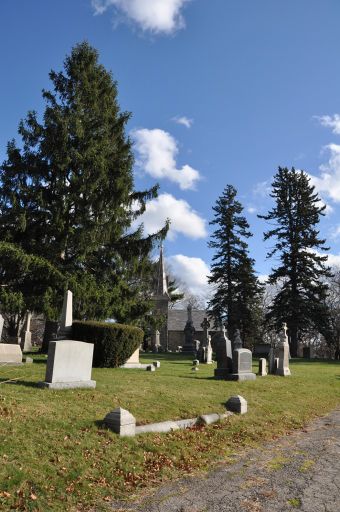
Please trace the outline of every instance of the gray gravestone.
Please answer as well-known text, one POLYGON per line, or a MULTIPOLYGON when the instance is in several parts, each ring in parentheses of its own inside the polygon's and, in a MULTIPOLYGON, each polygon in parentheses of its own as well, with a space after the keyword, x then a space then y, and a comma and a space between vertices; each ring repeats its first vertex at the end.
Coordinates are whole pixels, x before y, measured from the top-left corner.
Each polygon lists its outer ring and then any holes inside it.
POLYGON ((135 436, 136 426, 136 420, 134 416, 128 411, 121 408, 117 408, 105 416, 104 422, 108 428, 110 428, 113 432, 117 433, 121 436, 135 436))
POLYGON ((247 413, 247 402, 242 396, 238 395, 229 398, 225 405, 227 410, 231 411, 236 413, 243 414, 247 413))
POLYGON ((259 375, 262 376, 266 376, 267 374, 267 362, 265 358, 260 358, 259 361, 259 375))
POLYGON ((221 323, 220 330, 214 338, 215 342, 216 352, 217 367, 214 371, 214 375, 216 379, 225 379, 232 371, 232 354, 231 341, 227 337, 225 328, 221 323))
POLYGON ((256 375, 252 371, 252 354, 250 350, 241 348, 242 349, 235 349, 233 352, 233 372, 226 377, 227 380, 235 380, 239 381, 252 380, 256 380, 256 375))
POLYGON ((91 379, 93 352, 94 346, 93 344, 72 340, 52 340, 49 344, 45 382, 38 383, 42 387, 46 387, 52 389, 87 388, 96 388, 96 382, 91 379))
POLYGON ((22 363, 22 352, 20 346, 17 344, 10 344, 0 343, 0 366, 1 364, 12 365, 21 365, 22 363))

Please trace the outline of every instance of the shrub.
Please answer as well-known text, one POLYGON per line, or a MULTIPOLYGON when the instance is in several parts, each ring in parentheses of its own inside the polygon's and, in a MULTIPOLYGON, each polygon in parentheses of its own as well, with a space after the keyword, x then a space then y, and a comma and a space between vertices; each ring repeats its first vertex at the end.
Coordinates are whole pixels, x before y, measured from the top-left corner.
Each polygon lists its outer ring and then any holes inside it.
POLYGON ((92 321, 75 321, 73 324, 73 339, 86 342, 93 343, 94 347, 93 366, 98 367, 118 367, 125 363, 126 361, 140 345, 143 341, 143 332, 140 328, 133 326, 114 323, 108 323, 92 321))

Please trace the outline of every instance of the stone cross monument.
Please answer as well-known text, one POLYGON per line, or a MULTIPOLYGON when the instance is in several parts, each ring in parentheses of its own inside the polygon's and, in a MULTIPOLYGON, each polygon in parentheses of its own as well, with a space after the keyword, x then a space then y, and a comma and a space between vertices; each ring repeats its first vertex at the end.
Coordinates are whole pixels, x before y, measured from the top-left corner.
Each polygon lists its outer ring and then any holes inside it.
POLYGON ((291 374, 289 367, 289 345, 287 331, 287 325, 288 324, 284 323, 280 335, 280 341, 278 349, 279 353, 278 362, 278 367, 276 371, 276 375, 286 376, 290 376, 291 374))

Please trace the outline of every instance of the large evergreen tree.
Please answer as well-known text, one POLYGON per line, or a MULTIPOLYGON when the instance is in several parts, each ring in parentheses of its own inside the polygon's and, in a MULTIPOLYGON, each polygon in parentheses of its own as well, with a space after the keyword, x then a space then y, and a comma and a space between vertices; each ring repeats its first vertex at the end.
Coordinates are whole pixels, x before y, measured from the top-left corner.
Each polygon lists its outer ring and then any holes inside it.
POLYGON ((109 73, 98 61, 98 52, 85 42, 76 46, 65 60, 63 72, 50 71, 53 91, 42 91, 46 106, 41 121, 36 112, 29 112, 25 120, 18 125, 23 144, 19 148, 13 139, 8 145, 8 157, 1 167, 0 212, 0 240, 18 245, 27 253, 43 256, 68 278, 69 285, 75 293, 75 310, 82 317, 103 318, 114 315, 119 321, 132 321, 142 315, 150 307, 147 303, 148 293, 143 284, 149 281, 144 278, 152 269, 149 254, 156 241, 164 237, 168 227, 152 236, 144 237, 142 227, 133 231, 130 226, 144 210, 146 200, 157 196, 157 186, 142 192, 135 192, 132 169, 133 157, 130 140, 125 132, 130 113, 120 111, 117 99, 117 84, 109 73))
POLYGON ((249 346, 256 342, 258 316, 257 311, 261 289, 254 271, 254 260, 249 257, 247 239, 252 236, 249 230, 249 225, 246 219, 242 214, 243 208, 240 202, 236 199, 237 191, 233 186, 227 185, 213 208, 215 218, 209 223, 217 227, 212 235, 209 247, 215 249, 209 282, 214 286, 213 296, 208 305, 208 309, 217 320, 225 323, 229 337, 233 338, 236 329, 240 329, 242 337, 249 346))
POLYGON ((278 255, 280 263, 271 273, 269 277, 269 284, 280 284, 278 292, 269 308, 266 320, 279 330, 283 322, 287 323, 289 331, 291 355, 297 356, 299 340, 306 329, 315 326, 321 332, 327 328, 327 309, 324 305, 327 289, 324 278, 330 273, 323 263, 327 260, 327 255, 320 255, 320 251, 328 250, 324 245, 325 241, 319 237, 317 226, 324 212, 325 208, 310 182, 308 175, 303 171, 279 167, 278 171, 274 178, 271 195, 275 202, 273 208, 265 215, 258 215, 273 225, 264 235, 264 240, 275 239, 275 246, 268 252, 268 257, 278 255))

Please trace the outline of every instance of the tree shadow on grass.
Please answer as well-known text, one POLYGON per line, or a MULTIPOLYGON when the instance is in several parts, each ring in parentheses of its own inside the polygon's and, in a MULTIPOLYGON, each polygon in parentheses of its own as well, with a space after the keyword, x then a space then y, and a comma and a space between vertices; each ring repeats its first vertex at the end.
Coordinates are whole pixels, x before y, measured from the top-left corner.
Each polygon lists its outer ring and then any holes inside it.
POLYGON ((340 362, 339 360, 329 359, 321 359, 316 358, 310 359, 297 358, 293 358, 289 361, 294 365, 299 364, 313 364, 317 363, 332 364, 340 364, 340 362))
POLYGON ((26 387, 30 387, 42 389, 37 382, 28 381, 19 379, 11 380, 4 378, 0 378, 0 384, 5 383, 3 384, 21 385, 26 387))
POLYGON ((213 376, 201 376, 196 374, 198 373, 193 373, 193 374, 189 376, 190 375, 184 376, 176 376, 177 378, 181 378, 190 379, 195 378, 201 380, 214 380, 218 381, 218 380, 222 381, 225 379, 215 379, 215 377, 213 376))

